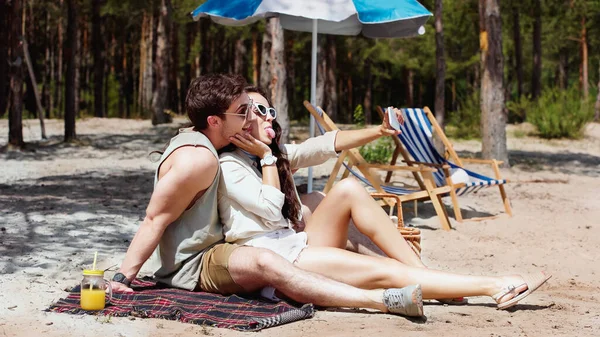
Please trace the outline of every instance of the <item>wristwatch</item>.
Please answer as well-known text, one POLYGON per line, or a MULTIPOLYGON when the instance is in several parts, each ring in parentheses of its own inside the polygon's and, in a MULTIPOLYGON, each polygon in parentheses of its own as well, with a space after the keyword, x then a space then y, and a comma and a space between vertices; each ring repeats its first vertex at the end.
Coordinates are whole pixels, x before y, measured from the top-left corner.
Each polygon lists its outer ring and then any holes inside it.
POLYGON ((124 284, 125 285, 128 287, 130 287, 131 281, 128 279, 126 277, 123 273, 118 272, 113 276, 112 281, 113 281, 124 284))
POLYGON ((277 159, 278 158, 269 153, 264 158, 260 160, 260 163, 261 167, 264 166, 268 166, 273 165, 276 163, 277 159))

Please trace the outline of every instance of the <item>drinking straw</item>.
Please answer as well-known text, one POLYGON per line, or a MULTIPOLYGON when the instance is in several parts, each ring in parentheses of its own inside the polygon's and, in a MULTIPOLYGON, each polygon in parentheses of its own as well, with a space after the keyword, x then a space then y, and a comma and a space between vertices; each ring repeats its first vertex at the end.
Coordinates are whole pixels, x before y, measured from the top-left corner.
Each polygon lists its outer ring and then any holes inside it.
MULTIPOLYGON (((92 270, 95 270, 96 266, 97 256, 97 252, 96 250, 94 257, 93 265, 92 270)), ((90 290, 92 290, 92 284, 90 281, 90 290)))
POLYGON ((92 270, 95 270, 97 258, 97 252, 96 250, 94 257, 93 265, 92 270))

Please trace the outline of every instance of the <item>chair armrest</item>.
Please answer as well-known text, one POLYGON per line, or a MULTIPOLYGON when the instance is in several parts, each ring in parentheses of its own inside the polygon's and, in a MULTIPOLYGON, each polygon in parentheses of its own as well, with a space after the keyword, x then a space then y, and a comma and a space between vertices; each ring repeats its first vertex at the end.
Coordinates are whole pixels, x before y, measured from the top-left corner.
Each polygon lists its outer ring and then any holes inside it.
POLYGON ((411 164, 416 164, 431 167, 438 168, 438 169, 446 167, 450 168, 450 166, 446 164, 437 164, 424 162, 414 161, 408 161, 404 160, 402 161, 410 165, 411 164))
POLYGON ((363 165, 370 168, 374 168, 387 171, 392 171, 397 170, 415 172, 421 172, 426 171, 435 172, 436 170, 432 168, 426 167, 422 164, 419 163, 419 166, 415 167, 416 166, 399 166, 395 165, 379 164, 371 164, 363 165))
MULTIPOLYGON (((480 164, 493 164, 494 160, 492 159, 486 159, 468 158, 460 158, 461 161, 469 163, 480 164)), ((503 161, 496 161, 498 160, 494 161, 499 164, 499 165, 503 163, 503 161)))
POLYGON ((483 164, 489 164, 492 168, 494 170, 494 174, 496 179, 502 179, 500 174, 499 165, 503 163, 503 161, 499 161, 494 159, 479 159, 468 158, 464 159, 460 159, 462 160, 466 163, 483 164))

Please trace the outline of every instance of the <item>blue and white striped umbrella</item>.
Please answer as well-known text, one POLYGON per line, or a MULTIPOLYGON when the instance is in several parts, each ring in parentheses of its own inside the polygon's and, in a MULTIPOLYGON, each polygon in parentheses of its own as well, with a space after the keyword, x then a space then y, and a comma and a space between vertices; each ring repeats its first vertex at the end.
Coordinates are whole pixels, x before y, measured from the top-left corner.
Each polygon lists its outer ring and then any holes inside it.
POLYGON ((432 14, 415 0, 245 0, 208 0, 191 13, 195 20, 201 17, 210 17, 216 22, 224 25, 239 26, 249 24, 261 19, 278 15, 283 28, 298 31, 313 32, 313 20, 317 19, 318 33, 341 35, 357 35, 361 33, 367 37, 378 38, 404 37, 417 35, 419 30, 432 14))
MULTIPOLYGON (((316 89, 317 33, 340 35, 357 35, 361 33, 365 36, 375 38, 409 37, 425 33, 423 26, 432 14, 416 0, 208 0, 191 13, 195 21, 201 17, 209 17, 217 23, 230 26, 240 26, 250 24, 264 18, 278 16, 284 29, 299 31, 312 32, 311 89, 311 103, 315 105, 316 89)), ((309 167, 308 182, 308 192, 312 192, 312 169, 309 167)), ((311 114, 310 123, 310 136, 314 137, 314 119, 311 114)))

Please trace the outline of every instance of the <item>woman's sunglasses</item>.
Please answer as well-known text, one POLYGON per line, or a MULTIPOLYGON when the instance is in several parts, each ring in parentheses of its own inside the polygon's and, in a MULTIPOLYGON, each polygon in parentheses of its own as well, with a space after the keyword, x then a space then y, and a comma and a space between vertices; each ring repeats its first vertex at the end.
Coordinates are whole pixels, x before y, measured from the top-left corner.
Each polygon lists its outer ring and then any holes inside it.
POLYGON ((276 119, 277 115, 277 111, 274 108, 265 106, 265 105, 259 103, 253 102, 253 104, 256 108, 258 112, 261 116, 266 117, 268 113, 274 119, 276 119))

